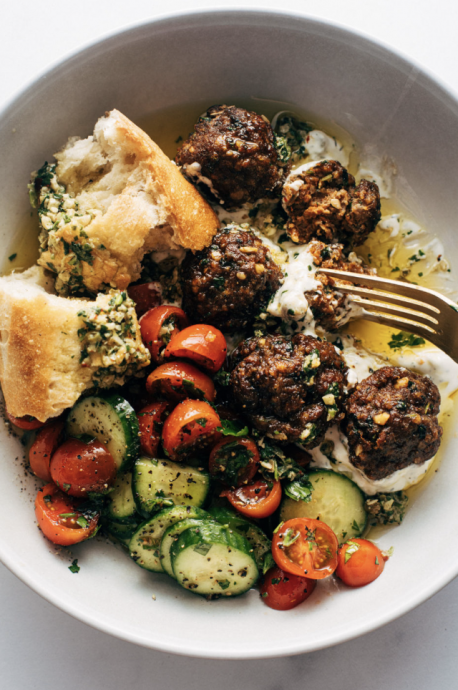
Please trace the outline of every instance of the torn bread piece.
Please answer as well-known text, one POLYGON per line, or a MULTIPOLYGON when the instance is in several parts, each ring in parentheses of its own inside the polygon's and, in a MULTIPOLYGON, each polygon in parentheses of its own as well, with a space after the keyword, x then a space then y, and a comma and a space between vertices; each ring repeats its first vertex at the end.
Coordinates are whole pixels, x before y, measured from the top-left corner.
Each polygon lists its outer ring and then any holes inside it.
POLYGON ((33 177, 29 188, 32 202, 37 205, 41 230, 39 264, 56 274, 55 290, 61 295, 94 293, 112 288, 123 289, 140 278, 141 262, 146 252, 182 249, 201 250, 210 243, 219 226, 219 220, 211 208, 198 192, 183 176, 177 167, 145 133, 116 109, 97 120, 93 135, 85 139, 71 138, 62 150, 55 154, 56 163, 44 165, 33 177))
POLYGON ((23 273, 0 278, 0 380, 7 410, 16 417, 31 415, 42 421, 59 415, 67 408, 71 407, 85 390, 95 387, 106 388, 123 384, 126 378, 141 374, 141 370, 150 363, 149 353, 142 343, 134 304, 124 291, 112 290, 106 294, 99 294, 95 300, 67 299, 51 293, 42 268, 36 266, 23 273))

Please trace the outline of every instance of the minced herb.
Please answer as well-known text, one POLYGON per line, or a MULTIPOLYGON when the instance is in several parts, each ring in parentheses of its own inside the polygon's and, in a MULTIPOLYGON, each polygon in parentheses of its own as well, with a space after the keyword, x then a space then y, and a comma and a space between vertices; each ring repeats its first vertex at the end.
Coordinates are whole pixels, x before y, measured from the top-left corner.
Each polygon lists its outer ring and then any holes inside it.
POLYGON ((276 135, 285 141, 286 146, 291 150, 290 156, 293 163, 298 161, 308 155, 306 144, 306 140, 308 133, 314 128, 306 122, 301 121, 294 116, 285 114, 277 120, 275 128, 276 135))
POLYGON ((391 334, 391 340, 387 343, 391 349, 400 349, 404 347, 414 347, 419 346, 425 344, 425 340, 421 337, 417 336, 413 334, 402 331, 391 334))
POLYGON ((400 524, 404 517, 408 503, 408 496, 402 491, 387 493, 379 493, 373 496, 367 496, 365 502, 365 508, 368 514, 370 524, 375 525, 400 524))
POLYGON ((72 562, 72 563, 68 568, 71 572, 75 574, 79 573, 80 569, 80 566, 78 566, 78 559, 74 559, 72 562))

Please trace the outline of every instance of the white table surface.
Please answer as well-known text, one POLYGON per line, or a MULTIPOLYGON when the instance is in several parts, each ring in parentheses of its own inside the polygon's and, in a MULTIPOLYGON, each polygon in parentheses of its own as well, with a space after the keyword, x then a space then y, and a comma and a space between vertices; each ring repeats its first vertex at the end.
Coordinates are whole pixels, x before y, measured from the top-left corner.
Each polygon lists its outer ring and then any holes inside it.
MULTIPOLYGON (((402 618, 364 637, 330 649, 296 657, 258 661, 211 661, 174 656, 145 649, 113 638, 71 618, 40 598, 0 564, 0 688, 11 690, 82 690, 146 688, 173 690, 239 690, 331 690, 376 690, 450 690, 458 688, 458 580, 454 581, 429 601, 402 618)), ((234 0, 230 3, 217 0, 170 0, 166 3, 155 0, 80 0, 76 2, 20 0, 7 5, 4 1, 0 26, 0 108, 40 73, 65 56, 99 37, 165 13, 199 7, 263 7, 296 10, 355 28, 402 51, 458 92, 458 50, 457 31, 458 5, 452 0, 340 0, 315 1, 305 0, 234 0)), ((440 563, 428 565, 425 547, 425 567, 440 567, 440 563)), ((455 548, 456 540, 451 534, 451 547, 455 548)))

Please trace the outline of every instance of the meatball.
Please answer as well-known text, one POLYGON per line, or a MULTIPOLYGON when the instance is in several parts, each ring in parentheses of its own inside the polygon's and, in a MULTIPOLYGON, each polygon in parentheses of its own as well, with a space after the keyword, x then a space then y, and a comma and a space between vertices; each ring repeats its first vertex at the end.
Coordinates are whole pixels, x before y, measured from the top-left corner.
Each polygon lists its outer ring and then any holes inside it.
POLYGON ((383 479, 391 474, 412 464, 420 465, 432 457, 437 451, 441 442, 442 430, 437 421, 440 404, 440 395, 437 387, 428 377, 419 375, 401 367, 386 366, 378 370, 358 384, 355 390, 349 397, 345 405, 346 416, 344 424, 348 439, 351 462, 370 479, 375 480, 383 479))
POLYGON ((232 371, 230 377, 230 390, 236 404, 258 431, 278 441, 299 442, 307 448, 313 448, 319 444, 328 428, 343 416, 342 411, 343 397, 347 369, 344 361, 331 343, 303 334, 297 334, 292 337, 273 335, 246 340, 238 346, 232 355, 232 371))
POLYGON ((289 166, 280 160, 275 144, 275 135, 267 119, 255 113, 234 106, 218 105, 208 109, 195 126, 195 131, 182 145, 176 154, 176 161, 186 175, 192 179, 205 183, 226 209, 234 209, 262 198, 279 197, 289 166))
POLYGON ((243 330, 267 304, 270 298, 280 286, 283 275, 281 270, 274 262, 268 249, 252 231, 229 225, 213 237, 212 244, 204 250, 188 256, 183 263, 182 274, 183 308, 192 322, 203 322, 214 326, 227 333, 243 330))
POLYGON ((363 179, 357 187, 354 178, 338 161, 329 160, 320 162, 305 171, 290 174, 283 188, 283 205, 289 217, 286 229, 292 241, 299 243, 306 243, 313 239, 318 239, 327 243, 341 242, 350 247, 360 245, 375 228, 381 217, 379 188, 375 183, 363 179))
MULTIPOLYGON (((348 296, 338 290, 340 285, 352 285, 347 281, 335 279, 322 274, 318 270, 315 277, 319 284, 316 288, 305 293, 308 302, 316 322, 328 331, 335 331, 350 320, 352 316, 352 308, 348 296)), ((369 268, 355 255, 350 254, 349 259, 345 258, 343 245, 339 244, 326 245, 318 241, 312 241, 309 246, 309 251, 313 258, 313 262, 317 267, 334 269, 362 274, 375 274, 374 270, 369 268)))

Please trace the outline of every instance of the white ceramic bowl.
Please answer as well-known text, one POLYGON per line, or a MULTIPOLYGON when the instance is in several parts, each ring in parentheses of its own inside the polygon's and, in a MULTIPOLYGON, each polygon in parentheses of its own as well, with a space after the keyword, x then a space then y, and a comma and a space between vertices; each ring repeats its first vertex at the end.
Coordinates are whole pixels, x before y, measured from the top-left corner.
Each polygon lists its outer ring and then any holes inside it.
MULTIPOLYGON (((87 135, 100 115, 115 106, 135 121, 156 110, 197 101, 230 103, 253 96, 287 101, 314 115, 344 127, 362 147, 368 147, 394 160, 398 166, 397 195, 423 224, 435 229, 446 245, 449 258, 458 267, 458 252, 454 234, 458 208, 458 104, 454 97, 417 67, 387 49, 349 31, 299 16, 266 12, 223 11, 181 15, 140 26, 96 44, 65 61, 36 82, 9 106, 0 119, 1 256, 3 261, 14 246, 22 220, 29 213, 26 186, 30 174, 72 134, 87 135)), ((16 575, 49 601, 80 620, 126 640, 165 651, 207 657, 234 658, 265 657, 311 651, 358 636, 396 618, 434 594, 458 573, 458 551, 451 547, 450 536, 458 531, 456 440, 450 433, 443 443, 441 469, 408 512, 405 522, 382 539, 382 547, 395 546, 395 553, 381 578, 365 589, 317 593, 307 604, 285 614, 263 607, 255 590, 238 599, 209 602, 185 592, 166 577, 142 571, 116 547, 95 541, 73 549, 82 567, 78 575, 68 572, 68 555, 58 558, 36 528, 33 511, 34 481, 23 478, 20 445, 2 429, 1 445, 0 558, 16 575)))

